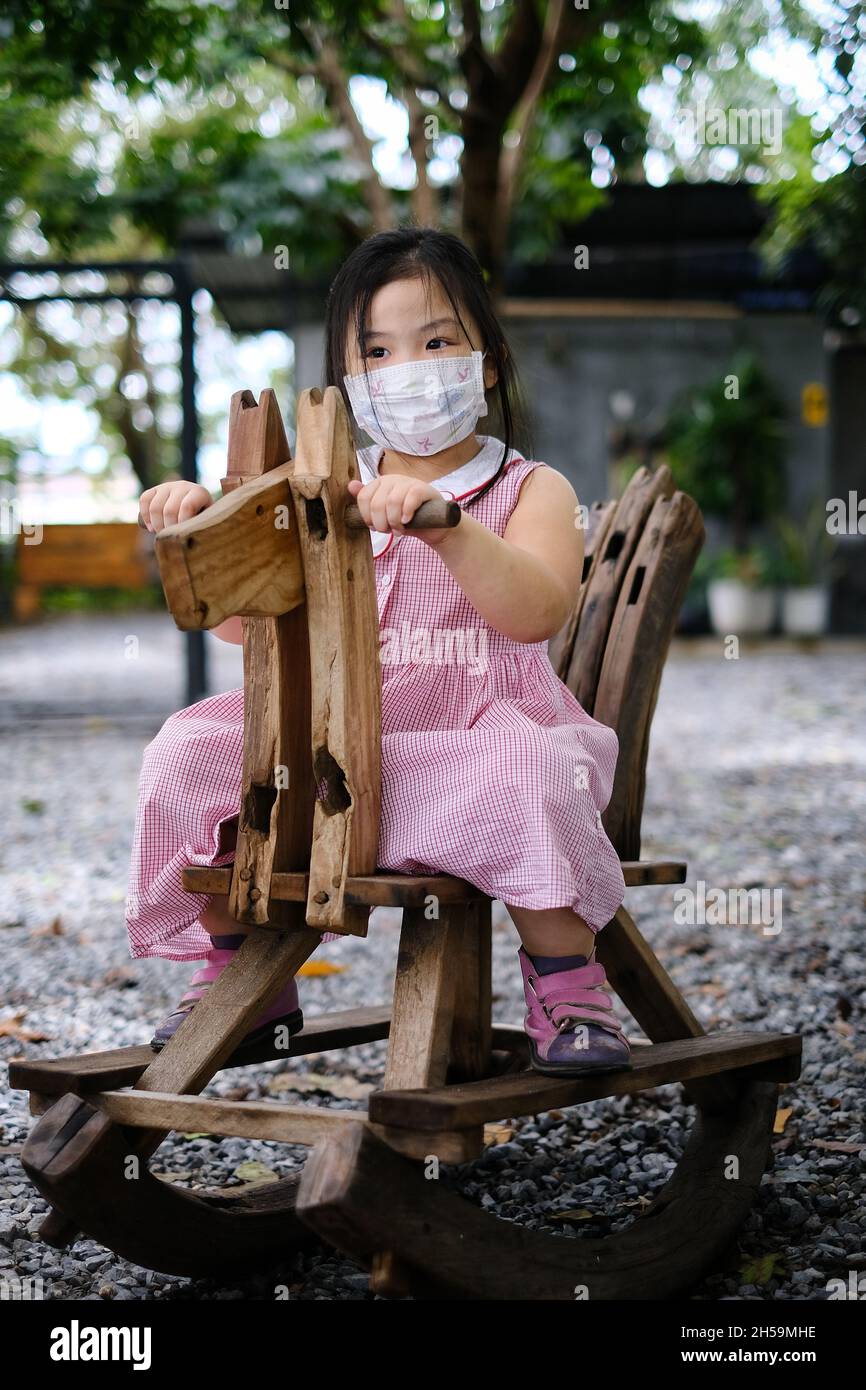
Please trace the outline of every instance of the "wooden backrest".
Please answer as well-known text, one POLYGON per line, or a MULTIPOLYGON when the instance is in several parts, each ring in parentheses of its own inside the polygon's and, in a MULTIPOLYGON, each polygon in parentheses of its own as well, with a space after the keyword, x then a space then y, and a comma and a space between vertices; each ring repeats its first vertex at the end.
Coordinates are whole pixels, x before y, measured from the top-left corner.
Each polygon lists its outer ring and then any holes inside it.
POLYGON ((664 664, 685 592, 705 535, 700 509, 689 495, 675 491, 670 471, 665 465, 653 472, 641 467, 633 476, 619 501, 597 502, 589 511, 582 582, 570 618, 548 649, 554 668, 587 712, 617 732, 619 753, 612 798, 602 818, 606 831, 622 860, 638 860, 650 728, 664 664))

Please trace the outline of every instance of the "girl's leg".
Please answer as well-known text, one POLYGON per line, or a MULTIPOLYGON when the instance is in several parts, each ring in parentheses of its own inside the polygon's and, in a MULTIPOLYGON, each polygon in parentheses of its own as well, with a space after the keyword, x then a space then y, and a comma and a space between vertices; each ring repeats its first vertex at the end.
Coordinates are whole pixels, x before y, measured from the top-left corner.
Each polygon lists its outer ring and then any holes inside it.
POLYGON ((566 907, 541 910, 529 910, 505 904, 506 907, 514 922, 525 950, 530 956, 557 957, 568 957, 579 954, 589 958, 592 954, 595 942, 595 932, 578 914, 566 907))
POLYGON ((246 937, 252 929, 233 918, 229 913, 227 896, 220 895, 213 897, 208 905, 200 914, 199 919, 207 932, 212 938, 224 936, 233 936, 237 935, 246 937))
MULTIPOLYGON (((228 911, 228 897, 216 894, 198 917, 213 942, 211 948, 205 955, 205 965, 193 974, 189 988, 182 998, 178 1007, 164 1020, 151 1039, 151 1046, 157 1051, 169 1040, 186 1019, 195 1003, 232 960, 252 929, 233 918, 228 911)), ((294 976, 286 985, 271 1005, 256 1021, 252 1029, 239 1047, 255 1044, 278 1026, 285 1027, 291 1035, 304 1025, 294 976)))

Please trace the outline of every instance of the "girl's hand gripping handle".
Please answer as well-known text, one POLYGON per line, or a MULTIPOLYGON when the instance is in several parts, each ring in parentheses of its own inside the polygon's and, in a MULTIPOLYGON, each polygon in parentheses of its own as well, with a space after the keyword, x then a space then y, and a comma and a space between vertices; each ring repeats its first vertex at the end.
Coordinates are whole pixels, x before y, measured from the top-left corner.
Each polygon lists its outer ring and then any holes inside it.
POLYGON ((405 475, 395 474, 377 478, 364 485, 358 478, 349 482, 348 487, 356 505, 348 502, 346 510, 346 525, 355 525, 354 514, 358 514, 363 524, 376 531, 403 534, 412 530, 429 545, 436 546, 460 523, 461 510, 457 502, 447 501, 433 485, 405 475))
MULTIPOLYGON (((440 528, 452 528, 460 523, 461 511, 458 503, 443 498, 437 501, 431 500, 421 503, 411 519, 405 523, 405 530, 440 528)), ((351 530, 363 529, 367 524, 359 507, 352 503, 348 503, 345 513, 345 524, 351 530)))

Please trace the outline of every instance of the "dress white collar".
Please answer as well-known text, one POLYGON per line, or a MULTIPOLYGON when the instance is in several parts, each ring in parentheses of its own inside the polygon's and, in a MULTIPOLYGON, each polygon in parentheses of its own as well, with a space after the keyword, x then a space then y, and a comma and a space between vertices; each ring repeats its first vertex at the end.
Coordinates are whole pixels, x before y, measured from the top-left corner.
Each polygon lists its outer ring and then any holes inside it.
MULTIPOLYGON (((482 447, 477 455, 464 464, 437 479, 431 480, 431 485, 447 497, 459 501, 478 490, 496 473, 502 459, 504 446, 502 441, 491 436, 477 435, 482 447)), ((367 483, 378 477, 378 468, 385 451, 383 447, 375 444, 358 450, 356 454, 358 461, 361 481, 367 483)), ((376 558, 387 549, 395 538, 395 533, 370 531, 373 553, 376 558)), ((507 461, 508 465, 522 458, 518 451, 510 449, 507 461)))

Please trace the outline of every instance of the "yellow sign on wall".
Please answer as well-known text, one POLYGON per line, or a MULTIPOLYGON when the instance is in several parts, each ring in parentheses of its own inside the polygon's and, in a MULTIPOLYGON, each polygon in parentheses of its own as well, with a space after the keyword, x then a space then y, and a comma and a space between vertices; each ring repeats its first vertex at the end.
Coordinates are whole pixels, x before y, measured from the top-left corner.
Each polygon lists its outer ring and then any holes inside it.
POLYGON ((809 382, 802 387, 801 396, 801 418, 806 425, 817 428, 825 426, 828 419, 828 395, 825 386, 818 382, 809 382))

